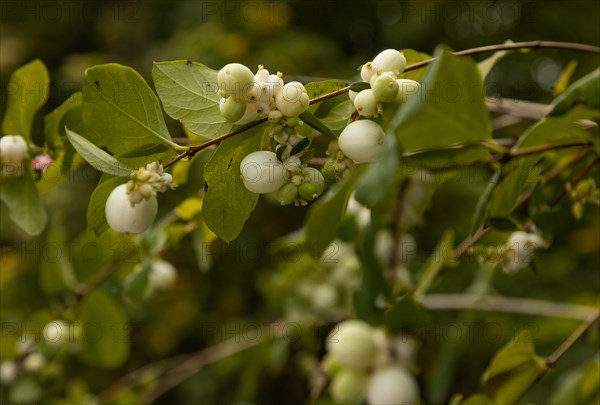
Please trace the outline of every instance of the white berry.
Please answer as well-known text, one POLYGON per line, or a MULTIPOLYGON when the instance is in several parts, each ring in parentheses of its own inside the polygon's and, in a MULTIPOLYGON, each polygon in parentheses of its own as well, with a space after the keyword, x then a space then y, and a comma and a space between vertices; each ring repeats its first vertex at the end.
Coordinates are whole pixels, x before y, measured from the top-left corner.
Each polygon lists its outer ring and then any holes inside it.
POLYGON ((374 405, 389 405, 410 404, 417 403, 419 396, 419 391, 418 386, 412 374, 402 367, 396 366, 389 367, 377 370, 371 377, 368 387, 367 394, 367 403, 374 405))
POLYGON ((419 95, 421 88, 420 83, 416 81, 408 79, 397 79, 396 81, 398 84, 398 93, 396 97, 395 101, 400 104, 405 102, 409 99, 419 95))
POLYGON ((0 382, 7 385, 13 383, 16 379, 19 373, 19 370, 16 363, 12 360, 8 360, 0 363, 0 382))
POLYGON ((287 117, 295 117, 307 110, 309 103, 309 97, 304 86, 299 82, 294 81, 288 83, 283 86, 276 96, 276 108, 280 111, 287 117))
POLYGON ((376 100, 372 89, 365 89, 357 94, 354 100, 354 105, 359 114, 366 117, 371 117, 377 114, 377 100, 376 100))
POLYGON ((250 69, 243 65, 238 63, 232 63, 224 66, 218 73, 217 78, 217 82, 223 96, 229 96, 233 97, 237 100, 241 100, 245 97, 247 92, 251 89, 255 81, 254 75, 250 69))
POLYGON ((0 160, 3 164, 3 168, 2 171, 4 175, 11 176, 20 176, 23 172, 23 161, 28 157, 28 147, 27 143, 23 137, 19 135, 7 135, 0 138, 0 160))
POLYGON ((139 203, 132 205, 128 197, 126 183, 116 187, 111 193, 106 201, 105 210, 105 214, 108 225, 117 232, 138 234, 143 232, 149 228, 153 223, 157 213, 158 205, 156 197, 152 196, 146 199, 142 199, 139 203))
POLYGON ((175 267, 169 262, 163 260, 159 260, 153 262, 150 274, 148 280, 148 288, 152 290, 160 290, 158 291, 166 290, 172 287, 175 283, 177 276, 177 272, 175 267))
POLYGON ((512 233, 506 243, 502 263, 504 272, 511 273, 527 266, 532 261, 535 250, 543 247, 544 242, 538 234, 521 231, 517 231, 512 233))
POLYGON ((245 187, 250 191, 261 194, 270 193, 276 191, 286 183, 288 179, 288 171, 282 162, 280 162, 275 153, 268 151, 258 151, 249 154, 240 162, 240 171, 245 187))
POLYGON ((370 120, 360 120, 350 123, 342 132, 338 140, 341 151, 348 157, 359 163, 367 162, 371 162, 377 159, 383 149, 383 145, 385 134, 380 125, 370 120))
POLYGON ((344 369, 339 371, 332 380, 330 389, 332 397, 337 403, 344 404, 358 404, 365 396, 368 379, 366 373, 348 369, 344 369))
POLYGON ((220 111, 222 116, 227 120, 231 122, 237 121, 243 117, 245 113, 246 109, 246 102, 242 100, 239 101, 232 97, 226 98, 222 97, 219 104, 220 111))
POLYGON ((379 70, 379 66, 373 62, 368 62, 363 65, 362 65, 360 74, 363 81, 369 83, 371 79, 376 73, 379 70))
POLYGON ((378 54, 373 60, 373 64, 377 66, 378 70, 382 72, 394 72, 397 74, 401 74, 404 70, 406 66, 407 62, 405 57, 402 52, 400 52, 394 49, 386 49, 378 54))
POLYGON ((364 370, 370 367, 376 353, 376 345, 373 336, 373 328, 365 322, 357 320, 349 320, 341 323, 336 326, 327 338, 326 345, 328 353, 335 358, 342 366, 358 370, 364 370))

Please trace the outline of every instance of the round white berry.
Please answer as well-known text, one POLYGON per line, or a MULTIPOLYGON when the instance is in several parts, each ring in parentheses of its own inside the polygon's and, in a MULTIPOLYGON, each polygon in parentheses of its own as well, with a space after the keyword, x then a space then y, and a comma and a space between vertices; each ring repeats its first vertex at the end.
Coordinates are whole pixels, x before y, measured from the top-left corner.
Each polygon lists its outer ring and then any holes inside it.
POLYGON ((373 64, 377 66, 378 70, 382 72, 394 72, 397 74, 401 74, 404 70, 406 66, 407 62, 405 57, 402 52, 400 52, 394 49, 386 49, 378 54, 373 60, 373 64))
POLYGON ((363 65, 362 65, 360 74, 363 81, 369 83, 371 79, 377 72, 380 69, 378 65, 373 62, 368 62, 363 65))
POLYGON ((63 346, 69 342, 73 338, 72 333, 72 326, 61 320, 53 320, 45 325, 43 329, 43 337, 48 345, 56 347, 63 346))
POLYGON ((359 120, 351 123, 342 131, 338 140, 341 151, 348 157, 359 163, 366 162, 371 162, 377 159, 383 148, 385 134, 380 125, 370 120, 359 120))
POLYGON ((255 82, 255 78, 254 75, 250 69, 243 65, 238 63, 232 63, 224 66, 218 73, 217 78, 217 82, 223 96, 229 97, 233 97, 237 100, 242 100, 251 89, 255 82))
POLYGON ((142 199, 139 203, 132 205, 128 197, 126 183, 116 187, 111 193, 106 201, 105 210, 105 214, 108 225, 115 231, 125 233, 141 233, 148 229, 154 221, 157 213, 158 205, 156 197, 152 196, 146 199, 142 199))
POLYGON ((349 320, 341 323, 336 326, 327 338, 326 345, 328 353, 335 358, 342 366, 358 370, 363 370, 370 367, 376 352, 376 345, 373 336, 373 328, 365 322, 357 320, 349 320))
POLYGON ((377 114, 377 101, 375 97, 372 89, 365 89, 356 95, 354 101, 354 105, 359 114, 366 117, 371 117, 377 114))
POLYGON ((172 287, 175 283, 177 276, 177 271, 175 267, 169 262, 163 260, 153 261, 151 271, 148 277, 148 288, 152 290, 166 290, 172 287))
POLYGON ((243 116, 237 121, 234 123, 237 124, 242 125, 250 122, 255 120, 258 116, 258 112, 257 103, 255 102, 253 103, 246 103, 246 108, 243 116))
POLYGON ((346 404, 358 404, 365 396, 368 380, 367 375, 363 372, 346 369, 342 369, 336 374, 331 383, 330 391, 332 397, 337 403, 346 404))
POLYGON ((23 172, 23 161, 28 157, 28 147, 27 143, 23 137, 19 135, 7 135, 0 138, 0 160, 3 164, 2 173, 7 176, 20 176, 23 172))
POLYGON ((11 360, 7 360, 0 364, 0 382, 8 385, 14 382, 19 374, 19 370, 15 362, 11 360))
POLYGON ((295 117, 304 112, 309 107, 309 97, 304 86, 299 82, 294 81, 286 84, 282 87, 280 92, 277 93, 276 98, 276 108, 280 111, 287 117, 295 117))
POLYGON ((250 191, 261 194, 270 193, 276 191, 286 183, 288 179, 288 171, 282 162, 280 162, 275 153, 268 151, 258 151, 249 154, 240 162, 240 171, 245 187, 250 191))
POLYGON ((421 87, 420 83, 416 81, 408 79, 397 79, 396 81, 398 84, 398 92, 395 101, 400 104, 405 102, 409 99, 414 97, 418 97, 419 93, 420 93, 421 87))
POLYGON ((416 403, 419 398, 419 391, 417 383, 411 373, 399 366, 393 366, 377 370, 372 376, 368 384, 367 395, 367 403, 375 405, 388 405, 409 404, 416 403))
POLYGON ((28 355, 23 362, 24 369, 30 372, 36 372, 41 370, 46 364, 46 359, 40 352, 35 352, 28 355))

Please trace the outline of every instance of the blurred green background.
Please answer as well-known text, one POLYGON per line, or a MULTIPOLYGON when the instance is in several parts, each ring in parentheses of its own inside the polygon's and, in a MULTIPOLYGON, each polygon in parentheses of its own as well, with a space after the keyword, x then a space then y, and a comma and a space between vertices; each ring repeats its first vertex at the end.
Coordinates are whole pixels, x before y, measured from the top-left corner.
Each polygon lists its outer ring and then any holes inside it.
MULTIPOLYGON (((356 79, 357 67, 385 48, 408 48, 431 54, 436 46, 443 43, 457 50, 497 43, 542 39, 600 45, 600 2, 591 0, 553 1, 334 1, 330 0, 282 1, 4 1, 0 3, 0 73, 2 105, 6 99, 6 83, 13 70, 36 57, 48 65, 52 80, 50 100, 43 113, 51 111, 80 87, 85 67, 112 61, 134 67, 151 84, 152 62, 187 58, 217 69, 229 62, 239 62, 253 68, 261 63, 271 70, 306 77, 356 79)), ((217 240, 209 249, 214 263, 208 271, 200 272, 189 237, 163 255, 177 267, 179 277, 176 287, 143 306, 127 308, 134 327, 131 359, 116 371, 90 367, 73 358, 58 359, 63 370, 44 386, 49 398, 66 397, 65 389, 98 393, 125 373, 159 358, 196 351, 253 322, 270 322, 285 315, 285 310, 267 287, 282 288, 272 277, 285 273, 287 262, 271 252, 269 242, 299 228, 306 212, 305 208, 279 207, 262 199, 241 236, 229 246, 217 240)), ((158 403, 198 404, 215 403, 301 404, 308 394, 308 381, 298 364, 320 353, 322 340, 306 336, 282 349, 261 346, 202 371, 160 399, 158 403)), ((59 189, 77 197, 67 202, 57 191, 46 200, 53 219, 51 229, 40 238, 28 239, 8 223, 4 214, 0 239, 3 251, 0 286, 3 322, 44 322, 66 313, 74 298, 45 291, 39 273, 45 267, 43 254, 20 260, 22 250, 37 249, 52 240, 84 242, 86 202, 98 176, 91 170, 79 170, 87 181, 59 189)), ((568 206, 563 203, 551 218, 539 219, 544 232, 553 232, 555 249, 540 254, 540 278, 531 282, 531 275, 522 273, 511 279, 496 274, 496 289, 504 294, 592 304, 600 282, 598 248, 598 210, 589 209, 582 223, 573 223, 568 206)), ((544 50, 507 56, 487 78, 492 95, 548 102, 553 98, 552 87, 568 62, 578 59, 574 80, 598 66, 599 58, 567 51, 544 50)), ((474 392, 479 386, 479 377, 489 358, 505 341, 478 341, 471 345, 444 346, 433 338, 426 344, 444 353, 422 353, 420 383, 436 381, 439 398, 457 391, 474 392), (451 362, 464 355, 471 361, 456 366, 456 374, 448 373, 446 381, 435 380, 434 371, 441 359, 451 362)), ((446 185, 437 192, 425 222, 431 226, 417 229, 415 237, 422 252, 414 261, 422 263, 446 227, 463 228, 472 213, 463 207, 473 207, 484 185, 465 181, 446 185)), ((552 351, 577 323, 480 314, 481 322, 499 322, 507 340, 516 326, 534 323, 540 328, 541 350, 552 351)), ((460 274, 449 275, 438 287, 439 291, 463 291, 475 274, 477 263, 468 263, 460 274)), ((559 366, 568 369, 594 353, 578 348, 559 366)), ((119 284, 132 267, 131 262, 104 285, 109 291, 118 291, 119 284)), ((1 359, 14 357, 14 341, 2 339, 1 359)), ((179 124, 167 117, 172 137, 185 136, 179 124)), ((457 321, 457 312, 439 313, 439 324, 457 321)), ((42 113, 35 124, 34 139, 42 140, 42 113)), ((553 386, 551 378, 539 386, 540 395, 553 386)), ((160 207, 172 207, 178 202, 166 196, 160 207)), ((321 338, 332 325, 318 326, 316 336, 321 338)), ((134 394, 121 400, 140 401, 134 394)), ((83 274, 96 269, 79 269, 83 274)))

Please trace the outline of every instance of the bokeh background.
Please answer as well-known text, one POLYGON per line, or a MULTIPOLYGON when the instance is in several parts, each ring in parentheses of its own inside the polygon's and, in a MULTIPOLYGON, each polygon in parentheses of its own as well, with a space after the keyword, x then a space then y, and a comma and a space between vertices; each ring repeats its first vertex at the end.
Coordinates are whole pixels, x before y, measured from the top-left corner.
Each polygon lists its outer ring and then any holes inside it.
MULTIPOLYGON (((357 67, 385 48, 408 48, 431 54, 440 43, 457 50, 497 43, 542 39, 600 45, 600 3, 592 0, 551 1, 438 1, 373 1, 361 0, 245 1, 161 0, 139 1, 4 1, 0 2, 0 74, 2 103, 6 100, 6 83, 13 70, 37 57, 49 67, 52 83, 49 102, 43 113, 48 113, 79 88, 86 67, 114 61, 137 69, 151 85, 152 62, 187 58, 217 69, 229 62, 239 62, 251 67, 262 63, 269 69, 293 76, 354 80, 357 67)), ((134 327, 131 358, 116 371, 87 366, 75 358, 60 359, 61 371, 43 384, 44 399, 68 397, 67 391, 98 393, 127 372, 161 358, 193 352, 240 331, 240 324, 270 322, 287 315, 273 289, 281 288, 289 264, 271 252, 271 242, 300 228, 307 210, 303 208, 278 207, 262 199, 241 236, 230 245, 217 241, 208 247, 212 265, 202 270, 189 237, 163 255, 179 269, 177 287, 140 307, 127 308, 134 327)), ((217 403, 300 404, 308 394, 308 378, 299 365, 322 353, 322 338, 331 324, 319 326, 317 335, 279 347, 259 347, 202 370, 159 399, 156 403, 200 404, 217 403)), ((554 233, 553 248, 540 254, 538 267, 543 275, 533 282, 529 273, 510 278, 495 274, 497 293, 591 304, 600 285, 598 248, 600 219, 597 210, 589 210, 581 223, 573 222, 567 204, 539 222, 546 232, 554 233)), ((440 352, 419 353, 420 382, 430 387, 425 402, 442 403, 454 392, 474 392, 479 386, 479 378, 492 353, 512 335, 515 326, 536 324, 541 352, 553 350, 577 323, 500 315, 458 315, 454 312, 440 314, 439 324, 476 319, 501 324, 505 340, 450 343, 440 334, 428 338, 440 352), (441 378, 436 368, 444 366, 441 378)), ((46 267, 44 254, 24 256, 13 253, 38 249, 56 238, 56 226, 39 238, 29 239, 17 231, 3 212, 0 239, 3 251, 0 276, 1 322, 43 322, 52 319, 69 307, 71 297, 46 291, 40 273, 46 267)), ((494 96, 512 97, 546 103, 553 99, 552 86, 570 61, 578 59, 573 80, 598 67, 599 59, 567 51, 545 50, 510 54, 497 65, 487 79, 494 96)), ((473 207, 485 183, 474 185, 467 180, 446 184, 437 192, 426 216, 427 227, 417 228, 414 237, 424 253, 432 250, 445 228, 452 227, 466 231, 471 212, 462 207, 473 207)), ((85 242, 85 207, 98 175, 89 168, 83 182, 59 190, 45 200, 54 224, 60 223, 61 240, 85 242), (58 194, 68 192, 77 197, 66 202, 58 194)), ((477 264, 472 262, 438 286, 439 291, 462 291, 473 277, 477 264)), ((558 366, 565 371, 595 353, 577 348, 558 366)), ((14 355, 14 340, 2 337, 0 354, 4 360, 14 355)), ((132 266, 127 267, 104 287, 114 291, 132 266)), ((185 136, 179 124, 166 117, 173 137, 185 136)), ((42 142, 42 113, 34 124, 34 139, 42 142)), ((556 382, 550 378, 537 388, 540 396, 556 382)), ((135 391, 121 400, 140 401, 135 391)), ((415 257, 415 267, 426 258, 425 254, 415 257)), ((7 388, 3 386, 2 400, 6 400, 7 388)), ((165 201, 161 206, 173 206, 175 202, 165 201)))

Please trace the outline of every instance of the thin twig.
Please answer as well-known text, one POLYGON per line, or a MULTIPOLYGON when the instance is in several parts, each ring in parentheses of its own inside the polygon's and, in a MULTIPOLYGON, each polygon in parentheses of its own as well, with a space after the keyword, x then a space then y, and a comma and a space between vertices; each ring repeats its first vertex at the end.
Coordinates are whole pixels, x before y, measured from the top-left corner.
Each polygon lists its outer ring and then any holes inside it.
POLYGON ((432 310, 458 310, 467 309, 483 311, 501 312, 548 317, 562 318, 585 321, 591 313, 595 312, 597 308, 571 304, 565 304, 526 298, 484 295, 474 294, 426 294, 421 302, 425 308, 432 310))
POLYGON ((565 353, 570 347, 572 347, 583 334, 600 318, 600 310, 596 309, 593 313, 589 314, 585 321, 578 328, 546 359, 545 363, 548 368, 554 367, 556 363, 565 353))
POLYGON ((572 185, 577 183, 590 173, 593 168, 596 164, 600 163, 600 157, 596 157, 586 168, 579 173, 570 180, 561 188, 557 194, 548 204, 549 207, 552 207, 558 204, 561 200, 567 193, 568 189, 568 185, 572 185))

